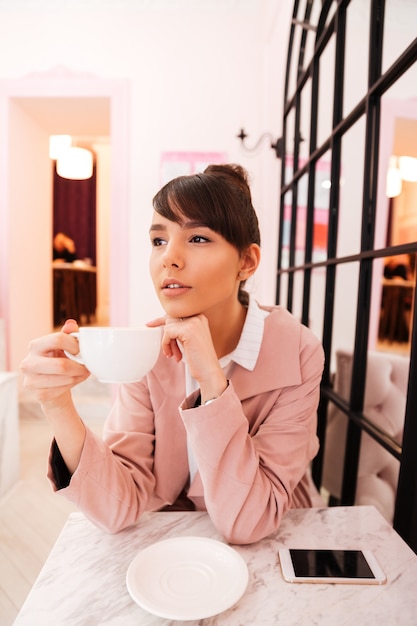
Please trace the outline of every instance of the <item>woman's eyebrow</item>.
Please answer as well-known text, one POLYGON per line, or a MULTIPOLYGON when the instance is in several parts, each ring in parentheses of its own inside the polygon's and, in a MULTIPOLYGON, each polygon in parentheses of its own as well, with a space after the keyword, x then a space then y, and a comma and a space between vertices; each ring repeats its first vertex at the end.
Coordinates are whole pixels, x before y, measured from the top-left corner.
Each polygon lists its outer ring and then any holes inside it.
POLYGON ((194 221, 191 221, 181 224, 181 228, 185 229, 200 228, 198 227, 208 228, 207 224, 200 222, 194 221))
MULTIPOLYGON (((190 221, 186 222, 178 223, 182 230, 187 230, 200 227, 206 228, 210 228, 207 226, 208 225, 201 222, 194 221, 190 221)), ((149 232, 156 231, 165 231, 167 230, 167 226, 163 224, 159 224, 155 223, 156 224, 151 224, 149 231, 149 232)))
POLYGON ((162 224, 151 224, 149 231, 149 232, 156 231, 166 231, 166 226, 165 226, 162 224))

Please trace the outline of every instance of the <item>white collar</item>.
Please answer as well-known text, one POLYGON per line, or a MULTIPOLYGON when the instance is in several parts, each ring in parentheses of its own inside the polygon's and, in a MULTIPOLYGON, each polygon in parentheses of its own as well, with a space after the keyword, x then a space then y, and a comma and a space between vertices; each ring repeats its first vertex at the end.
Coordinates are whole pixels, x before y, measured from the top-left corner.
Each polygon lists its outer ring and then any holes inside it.
POLYGON ((270 312, 261 309, 256 301, 250 297, 245 321, 238 344, 232 352, 219 359, 219 363, 223 369, 232 361, 250 371, 253 371, 260 352, 264 329, 264 320, 270 312))

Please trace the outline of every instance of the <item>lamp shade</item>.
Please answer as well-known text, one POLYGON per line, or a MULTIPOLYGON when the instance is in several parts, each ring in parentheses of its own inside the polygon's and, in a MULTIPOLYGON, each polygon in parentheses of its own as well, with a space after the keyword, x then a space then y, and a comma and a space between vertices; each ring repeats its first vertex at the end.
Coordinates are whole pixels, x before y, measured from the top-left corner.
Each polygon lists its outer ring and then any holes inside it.
POLYGON ((71 145, 72 140, 70 135, 51 135, 49 138, 49 157, 53 160, 57 160, 62 152, 68 149, 71 145))
POLYGON ((400 170, 397 165, 397 158, 394 156, 390 158, 389 168, 387 172, 386 185, 386 195, 389 199, 397 196, 401 194, 402 188, 402 179, 401 175, 400 170))
POLYGON ((91 178, 93 171, 93 156, 92 152, 86 149, 77 147, 70 147, 59 156, 56 166, 57 174, 62 177, 67 179, 80 180, 91 178))
POLYGON ((399 156, 399 167, 401 174, 402 179, 406 181, 413 182, 417 182, 417 158, 412 157, 408 156, 399 156))

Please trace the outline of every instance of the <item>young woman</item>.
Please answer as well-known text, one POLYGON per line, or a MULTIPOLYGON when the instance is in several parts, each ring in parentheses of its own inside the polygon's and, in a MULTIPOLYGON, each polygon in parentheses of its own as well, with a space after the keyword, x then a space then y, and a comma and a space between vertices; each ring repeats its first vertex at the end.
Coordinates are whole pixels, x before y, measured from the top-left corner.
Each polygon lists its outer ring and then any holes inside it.
POLYGON ((77 353, 77 342, 69 333, 77 329, 76 321, 68 320, 61 331, 33 341, 22 365, 26 387, 34 391, 54 432, 48 475, 54 488, 78 506, 94 523, 114 533, 137 522, 145 510, 206 509, 218 531, 231 543, 252 543, 275 531, 288 507, 310 507, 315 490, 309 475, 309 465, 318 450, 316 415, 323 364, 323 349, 314 335, 282 307, 260 307, 244 290, 245 281, 257 270, 260 258, 260 235, 245 170, 237 165, 211 165, 202 174, 176 178, 163 187, 154 198, 154 213, 150 230, 151 246, 150 273, 165 315, 148 324, 162 327, 161 354, 153 370, 138 383, 121 385, 101 440, 84 425, 72 402, 71 388, 89 375, 83 366, 65 357, 63 350, 77 353))

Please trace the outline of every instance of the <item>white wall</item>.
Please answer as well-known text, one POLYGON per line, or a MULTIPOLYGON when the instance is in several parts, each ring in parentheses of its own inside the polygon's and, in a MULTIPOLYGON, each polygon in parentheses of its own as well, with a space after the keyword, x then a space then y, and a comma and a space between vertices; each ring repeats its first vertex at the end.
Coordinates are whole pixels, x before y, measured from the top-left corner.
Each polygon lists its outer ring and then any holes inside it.
MULTIPOLYGON (((111 230, 117 227, 117 193, 128 206, 127 215, 121 214, 122 226, 128 233, 125 253, 128 258, 128 267, 122 274, 117 265, 117 251, 112 260, 110 271, 113 284, 119 284, 127 293, 125 318, 129 324, 152 318, 160 310, 148 275, 149 246, 147 232, 151 214, 151 199, 160 185, 160 156, 163 151, 225 151, 231 161, 236 161, 247 167, 252 178, 254 203, 259 215, 263 245, 263 260, 253 287, 256 296, 265 303, 274 302, 279 176, 279 164, 266 144, 257 156, 250 156, 242 151, 236 136, 242 124, 255 142, 261 131, 269 130, 278 137, 281 132, 284 76, 292 0, 242 0, 230 3, 219 0, 183 2, 124 0, 58 2, 54 0, 4 0, 0 7, 0 81, 9 79, 42 81, 53 68, 62 67, 91 79, 125 81, 129 89, 129 105, 125 113, 128 136, 127 164, 112 189, 111 230)), ((31 231, 8 238, 10 213, 12 199, 0 188, 0 261, 0 317, 14 291, 12 287, 6 291, 1 287, 25 279, 14 262, 10 269, 6 252, 9 245, 21 255, 27 250, 34 238, 45 245, 40 254, 49 254, 50 231, 45 235, 46 217, 31 222, 31 231)), ((415 4, 402 1, 390 16, 392 45, 398 48, 399 42, 411 41, 410 32, 415 33, 415 20, 401 18, 396 31, 395 21, 399 6, 412 14, 415 4)), ((31 311, 32 327, 28 328, 26 298, 20 305, 19 325, 24 324, 25 333, 40 334, 49 321, 49 311, 31 311)), ((346 206, 355 212, 361 207, 355 199, 355 175, 346 188, 346 206)), ((12 347, 9 366, 15 370, 25 352, 23 341, 12 347)), ((368 24, 359 18, 351 21, 358 41, 367 36, 368 24)), ((411 97, 416 89, 410 82, 402 86, 401 97, 411 97)), ((330 102, 333 87, 330 80, 320 97, 330 102)), ((342 237, 351 237, 350 224, 358 226, 351 213, 342 237)), ((320 320, 321 297, 317 297, 317 311, 312 310, 312 321, 320 320)), ((0 124, 9 113, 3 100, 0 104, 0 124)), ((0 150, 0 167, 5 174, 9 165, 0 150)), ((368 2, 359 1, 351 4, 365 11, 368 2)), ((355 68, 358 48, 354 47, 351 68, 355 68)), ((349 101, 354 99, 354 83, 349 90, 349 101)), ((345 319, 340 325, 341 339, 346 326, 345 319)), ((39 180, 40 194, 47 193, 39 180)), ((72 78, 66 76, 69 91, 72 78)), ((32 255, 33 271, 36 262, 32 255)))
POLYGON ((46 211, 44 207, 50 207, 52 202, 52 170, 48 155, 49 136, 16 104, 12 104, 9 119, 13 135, 17 141, 10 148, 10 176, 15 178, 10 181, 9 213, 10 219, 9 242, 9 269, 10 273, 9 292, 9 309, 12 313, 9 319, 9 337, 15 338, 9 347, 11 363, 19 364, 28 347, 28 341, 39 333, 45 334, 50 332, 52 324, 51 248, 52 216, 51 211, 46 211), (39 150, 34 148, 40 144, 45 146, 45 158, 39 158, 39 150), (24 299, 22 295, 21 285, 24 285, 24 299), (26 150, 18 149, 25 144, 26 150), (24 137, 31 138, 26 143, 24 137))
MULTIPOLYGON (((111 271, 115 283, 127 280, 128 299, 126 317, 128 323, 137 323, 151 318, 160 311, 148 274, 149 245, 147 232, 151 216, 151 200, 160 185, 160 156, 163 151, 226 151, 229 161, 236 161, 247 167, 252 178, 254 202, 260 217, 265 257, 254 287, 257 296, 264 302, 274 302, 277 193, 279 186, 278 165, 271 150, 266 146, 260 156, 253 158, 242 152, 236 135, 243 124, 254 139, 265 129, 279 134, 282 115, 282 86, 287 38, 277 37, 269 16, 281 17, 277 27, 287 33, 292 1, 278 7, 271 1, 242 0, 236 3, 212 2, 178 3, 179 10, 171 11, 168 3, 119 2, 110 0, 105 3, 85 2, 59 4, 53 0, 37 0, 27 3, 3 2, 0 8, 0 79, 34 80, 40 83, 56 68, 62 67, 85 77, 128 81, 130 96, 129 108, 128 167, 120 182, 128 202, 128 215, 120 218, 126 220, 128 268, 121 276, 113 256, 111 271), (270 50, 276 53, 271 61, 270 50), (269 92, 273 82, 274 94, 269 92)), ((50 228, 45 236, 45 221, 41 218, 33 227, 32 236, 44 242, 43 254, 50 254, 50 228)), ((15 370, 27 349, 13 340, 8 366, 15 370)), ((11 198, 1 197, 0 218, 6 228, 11 198)), ((16 250, 26 250, 29 243, 27 232, 11 242, 16 250)), ((33 330, 36 337, 49 322, 49 310, 33 330)), ((113 202, 111 221, 112 230, 118 219, 113 202)), ((22 302, 23 319, 28 315, 22 302)), ((63 76, 69 84, 73 78, 63 76)))

